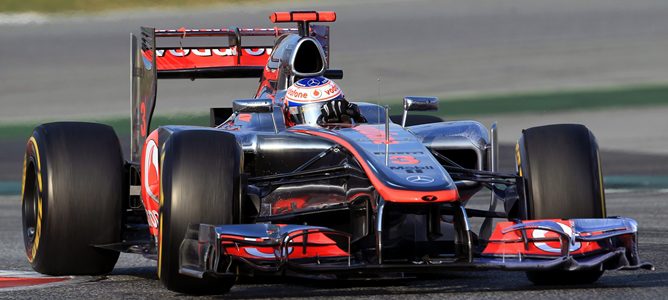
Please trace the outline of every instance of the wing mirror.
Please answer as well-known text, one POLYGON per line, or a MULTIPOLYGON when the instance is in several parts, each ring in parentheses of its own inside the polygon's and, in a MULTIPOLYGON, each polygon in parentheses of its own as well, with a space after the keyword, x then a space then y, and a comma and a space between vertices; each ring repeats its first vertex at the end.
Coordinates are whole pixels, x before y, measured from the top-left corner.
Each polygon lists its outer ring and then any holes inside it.
POLYGON ((257 98, 259 99, 239 99, 233 101, 233 111, 237 113, 241 112, 250 113, 269 113, 273 112, 273 103, 271 99, 257 98))
POLYGON ((404 111, 402 117, 402 127, 405 127, 407 116, 408 111, 438 111, 438 97, 424 97, 412 96, 408 96, 404 97, 403 104, 404 111))
POLYGON ((242 113, 270 113, 271 115, 275 134, 279 134, 278 128, 274 114, 274 107, 272 99, 262 98, 258 98, 256 99, 239 99, 233 101, 233 110, 235 114, 242 113))

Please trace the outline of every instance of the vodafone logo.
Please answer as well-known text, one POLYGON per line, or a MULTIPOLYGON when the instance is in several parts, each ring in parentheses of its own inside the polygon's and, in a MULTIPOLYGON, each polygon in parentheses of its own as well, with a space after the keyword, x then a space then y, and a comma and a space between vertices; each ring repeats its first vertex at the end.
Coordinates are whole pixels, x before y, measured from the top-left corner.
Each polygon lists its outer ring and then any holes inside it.
POLYGON ((286 94, 286 100, 298 103, 306 103, 326 101, 339 97, 342 93, 339 87, 333 82, 323 77, 316 77, 314 78, 302 79, 288 88, 286 94))
POLYGON ((143 180, 142 185, 147 196, 153 200, 159 203, 159 154, 158 147, 154 140, 149 140, 146 145, 142 174, 143 180))
POLYGON ((336 85, 330 84, 328 89, 325 90, 326 95, 332 95, 336 96, 340 94, 341 93, 339 88, 336 85))
POLYGON ((306 92, 303 92, 291 87, 291 88, 288 89, 286 95, 288 99, 306 99, 308 96, 306 92))
MULTIPOLYGON (((178 49, 160 50, 156 50, 156 56, 159 57, 169 56, 178 57, 186 57, 190 55, 201 57, 205 57, 218 56, 222 57, 229 56, 235 56, 239 55, 236 46, 231 48, 220 48, 186 49, 178 49)), ((241 50, 246 54, 253 56, 271 55, 272 48, 246 48, 241 50)))

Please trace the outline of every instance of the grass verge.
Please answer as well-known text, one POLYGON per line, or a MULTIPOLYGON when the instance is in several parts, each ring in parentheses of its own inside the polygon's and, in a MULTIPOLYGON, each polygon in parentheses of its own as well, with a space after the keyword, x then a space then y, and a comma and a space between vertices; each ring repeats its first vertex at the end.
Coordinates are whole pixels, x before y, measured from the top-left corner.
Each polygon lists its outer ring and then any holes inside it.
MULTIPOLYGON (((653 85, 649 86, 640 86, 570 91, 540 92, 535 92, 501 95, 487 95, 446 99, 441 99, 439 111, 430 113, 447 117, 493 115, 525 113, 546 113, 581 110, 589 110, 605 108, 626 107, 635 107, 668 105, 668 85, 653 85)), ((401 100, 395 100, 391 106, 393 112, 402 111, 401 100)))
MULTIPOLYGON (((655 86, 631 87, 601 90, 585 90, 577 91, 529 93, 506 95, 487 95, 472 97, 452 98, 441 102, 440 111, 432 114, 448 117, 469 117, 517 113, 543 113, 574 110, 589 110, 616 107, 635 107, 668 105, 668 85, 657 85, 655 86)), ((183 114, 185 115, 157 116, 152 120, 152 127, 169 124, 180 125, 192 125, 207 126, 209 121, 209 114, 183 114)), ((27 122, 11 124, 0 124, 0 139, 28 137, 35 126, 43 122, 27 122)), ((117 118, 91 119, 82 120, 104 123, 112 126, 119 135, 129 135, 130 129, 129 117, 119 117, 117 118)), ((392 114, 398 114, 402 111, 400 99, 384 101, 391 104, 392 114)))

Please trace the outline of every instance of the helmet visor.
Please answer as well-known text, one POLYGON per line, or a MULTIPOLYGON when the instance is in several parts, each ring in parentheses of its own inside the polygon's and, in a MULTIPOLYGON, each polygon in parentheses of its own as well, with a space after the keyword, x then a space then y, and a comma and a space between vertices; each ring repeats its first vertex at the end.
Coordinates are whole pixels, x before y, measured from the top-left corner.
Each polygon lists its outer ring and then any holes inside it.
POLYGON ((316 126, 319 118, 321 114, 321 109, 324 102, 319 102, 317 103, 312 103, 294 107, 290 107, 290 112, 296 120, 296 123, 300 124, 316 126))

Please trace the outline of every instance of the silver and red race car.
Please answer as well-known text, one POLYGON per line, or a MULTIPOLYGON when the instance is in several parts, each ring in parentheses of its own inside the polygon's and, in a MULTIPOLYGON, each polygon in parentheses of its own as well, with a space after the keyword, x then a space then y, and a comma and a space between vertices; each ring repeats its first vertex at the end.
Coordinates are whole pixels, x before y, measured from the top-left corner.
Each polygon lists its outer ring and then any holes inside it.
POLYGON ((312 23, 336 21, 335 12, 276 12, 269 17, 273 23, 296 23, 297 27, 156 30, 142 27, 140 36, 132 36, 132 134, 129 160, 124 160, 118 138, 110 126, 70 121, 38 125, 27 143, 23 179, 23 231, 27 256, 34 270, 51 275, 100 274, 112 271, 120 252, 137 253, 157 260, 158 276, 167 289, 191 294, 228 292, 238 276, 257 275, 311 274, 339 278, 370 276, 374 278, 446 270, 471 270, 492 269, 526 271, 530 281, 538 284, 589 283, 597 280, 605 270, 653 268, 638 258, 636 221, 621 217, 607 217, 598 148, 594 135, 583 125, 563 124, 528 128, 521 133, 516 148, 516 172, 499 172, 496 124, 488 128, 476 121, 439 121, 409 112, 436 110, 439 102, 435 97, 405 97, 402 117, 390 118, 388 108, 371 103, 356 102, 365 122, 302 124, 290 119, 284 100, 288 87, 300 79, 320 76, 341 80, 343 71, 329 68, 329 27, 312 23), (178 125, 151 128, 158 79, 260 78, 260 84, 254 98, 235 100, 232 107, 211 108, 211 127, 178 125), (481 191, 490 193, 489 209, 466 208, 470 199, 481 191), (274 45, 258 46, 248 39, 274 39, 274 45), (482 220, 475 229, 470 221, 474 216, 482 220), (217 46, 189 45, 192 40, 217 46))

